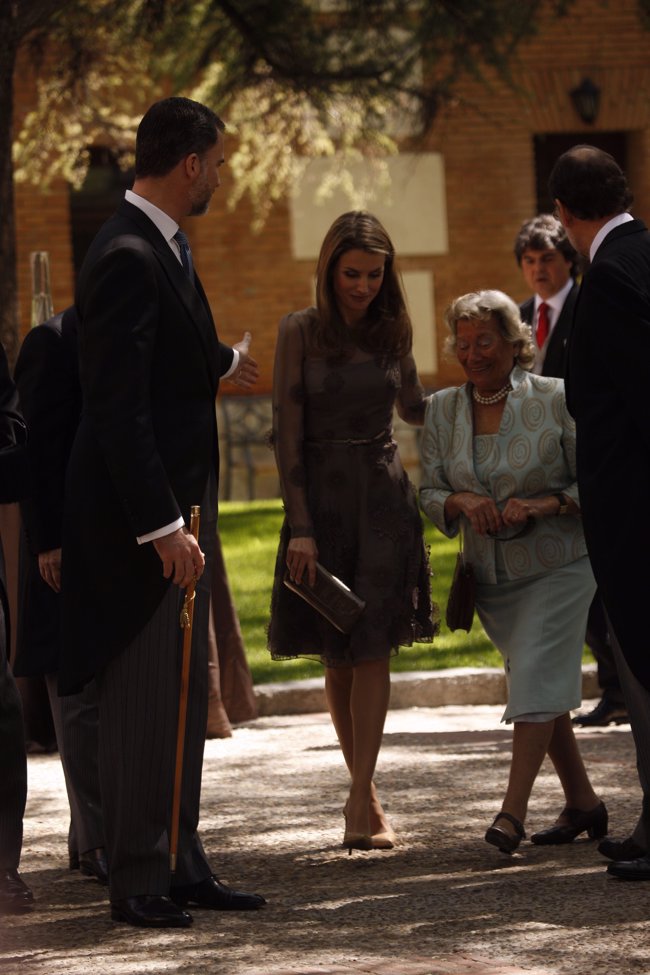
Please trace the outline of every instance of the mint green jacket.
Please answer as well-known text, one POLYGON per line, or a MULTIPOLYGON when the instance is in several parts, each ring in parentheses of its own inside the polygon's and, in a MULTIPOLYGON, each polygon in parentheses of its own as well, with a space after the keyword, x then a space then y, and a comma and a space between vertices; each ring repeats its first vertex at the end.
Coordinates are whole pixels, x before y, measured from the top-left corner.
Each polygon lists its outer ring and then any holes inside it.
POLYGON ((512 391, 508 394, 499 432, 495 466, 488 472, 489 490, 476 477, 473 458, 472 384, 445 389, 430 396, 427 403, 421 448, 422 476, 420 495, 421 507, 441 532, 450 537, 456 537, 462 521, 465 554, 473 565, 478 583, 496 583, 495 554, 498 545, 508 580, 537 575, 560 567, 587 555, 580 516, 569 515, 540 518, 525 537, 499 541, 475 533, 464 516, 447 524, 444 513, 445 500, 451 493, 468 491, 492 497, 501 510, 510 497, 533 498, 561 492, 578 503, 575 454, 575 425, 566 408, 563 380, 531 374, 515 366, 510 377, 512 391))

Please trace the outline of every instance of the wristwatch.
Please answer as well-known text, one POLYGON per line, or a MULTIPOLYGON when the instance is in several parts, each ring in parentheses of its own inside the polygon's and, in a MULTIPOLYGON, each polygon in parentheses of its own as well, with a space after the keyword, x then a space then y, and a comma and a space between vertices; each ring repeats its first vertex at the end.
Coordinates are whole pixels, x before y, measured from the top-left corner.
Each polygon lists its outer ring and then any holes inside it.
POLYGON ((565 516, 568 512, 569 502, 566 496, 562 493, 557 493, 553 495, 558 499, 560 507, 557 512, 557 516, 565 516))

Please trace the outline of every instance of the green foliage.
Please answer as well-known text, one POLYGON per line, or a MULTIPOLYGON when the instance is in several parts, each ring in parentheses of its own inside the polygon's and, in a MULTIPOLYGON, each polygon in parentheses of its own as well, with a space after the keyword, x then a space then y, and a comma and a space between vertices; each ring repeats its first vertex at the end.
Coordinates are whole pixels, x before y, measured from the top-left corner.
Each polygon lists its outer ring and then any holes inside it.
MULTIPOLYGON (((321 665, 308 660, 272 661, 266 647, 266 628, 268 621, 273 573, 282 518, 282 502, 273 500, 245 503, 225 502, 220 505, 219 528, 231 589, 238 611, 248 658, 255 683, 321 676, 323 672, 321 665)), ((430 670, 462 666, 501 666, 501 658, 486 636, 479 622, 475 620, 471 633, 449 633, 443 621, 440 634, 432 644, 417 644, 410 648, 403 648, 391 663, 394 671, 430 670)), ((458 543, 445 538, 428 522, 424 531, 431 546, 431 562, 434 573, 432 584, 434 598, 443 609, 451 581, 458 543)))
POLYGON ((561 15, 572 0, 354 0, 81 0, 62 7, 60 14, 29 41, 42 67, 36 108, 26 119, 15 146, 18 177, 44 186, 57 175, 78 186, 88 167, 87 147, 96 140, 109 145, 129 164, 138 117, 146 105, 164 92, 188 95, 214 106, 236 136, 236 148, 230 159, 235 185, 229 204, 249 195, 260 227, 275 201, 290 192, 311 157, 337 157, 337 164, 326 191, 342 186, 354 206, 363 205, 363 190, 350 179, 350 164, 364 158, 373 162, 373 180, 387 180, 386 157, 395 152, 400 137, 424 135, 441 106, 452 97, 462 73, 484 78, 485 70, 510 80, 510 64, 519 43, 534 34, 542 17, 561 15), (42 56, 47 45, 55 57, 42 56))

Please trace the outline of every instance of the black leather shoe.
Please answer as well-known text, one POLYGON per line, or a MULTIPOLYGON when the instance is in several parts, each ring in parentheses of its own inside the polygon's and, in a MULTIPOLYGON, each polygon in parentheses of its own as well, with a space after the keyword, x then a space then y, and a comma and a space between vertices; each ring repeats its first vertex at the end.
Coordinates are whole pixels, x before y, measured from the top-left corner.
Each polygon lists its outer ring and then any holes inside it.
POLYGON ((520 821, 510 814, 502 811, 495 818, 492 825, 487 830, 485 836, 485 841, 490 844, 495 846, 502 852, 508 854, 512 854, 518 847, 522 839, 526 838, 525 831, 523 825, 520 821), (504 819, 510 822, 516 831, 514 835, 505 830, 501 829, 496 825, 499 819, 504 819))
POLYGON ((650 880, 650 854, 645 856, 627 861, 622 861, 610 863, 607 868, 607 873, 621 880, 650 880))
POLYGON ((69 870, 71 871, 80 870, 79 856, 78 852, 72 850, 69 854, 69 870))
POLYGON ((33 894, 21 878, 16 868, 0 870, 0 914, 18 914, 30 911, 33 907, 33 894))
POLYGON ((604 856, 613 861, 629 861, 638 859, 647 855, 647 851, 641 847, 630 837, 623 840, 616 840, 605 837, 598 846, 598 851, 604 856))
POLYGON ((587 812, 567 807, 560 813, 569 821, 565 824, 556 824, 532 835, 531 842, 537 845, 556 845, 570 843, 581 833, 586 831, 591 839, 602 838, 607 834, 608 814, 604 803, 600 802, 595 808, 587 812))
POLYGON ((141 895, 111 902, 111 916, 113 920, 122 922, 141 927, 189 927, 193 922, 192 916, 187 912, 180 909, 169 897, 154 895, 141 895))
POLYGON ((603 697, 597 705, 589 712, 576 715, 572 720, 572 724, 584 727, 602 727, 607 726, 612 723, 616 724, 629 723, 629 716, 626 708, 624 704, 617 704, 610 701, 607 697, 603 697))
POLYGON ((267 902, 262 895, 237 891, 219 882, 217 878, 212 876, 196 884, 171 887, 170 894, 172 900, 182 908, 188 904, 202 908, 214 910, 239 910, 243 911, 256 910, 262 907, 267 902))
POLYGON ((100 847, 83 853, 79 857, 79 868, 82 874, 93 877, 105 886, 108 882, 108 866, 105 848, 100 847))

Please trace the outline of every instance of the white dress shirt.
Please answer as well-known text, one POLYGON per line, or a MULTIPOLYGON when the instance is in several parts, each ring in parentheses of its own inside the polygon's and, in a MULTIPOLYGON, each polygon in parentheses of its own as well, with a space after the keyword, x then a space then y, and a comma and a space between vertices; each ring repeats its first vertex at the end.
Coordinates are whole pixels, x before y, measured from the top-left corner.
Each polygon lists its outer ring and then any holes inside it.
POLYGON ((595 254, 605 238, 612 230, 621 225, 634 219, 630 213, 626 212, 617 215, 612 218, 598 231, 591 244, 589 257, 592 262, 595 254))

